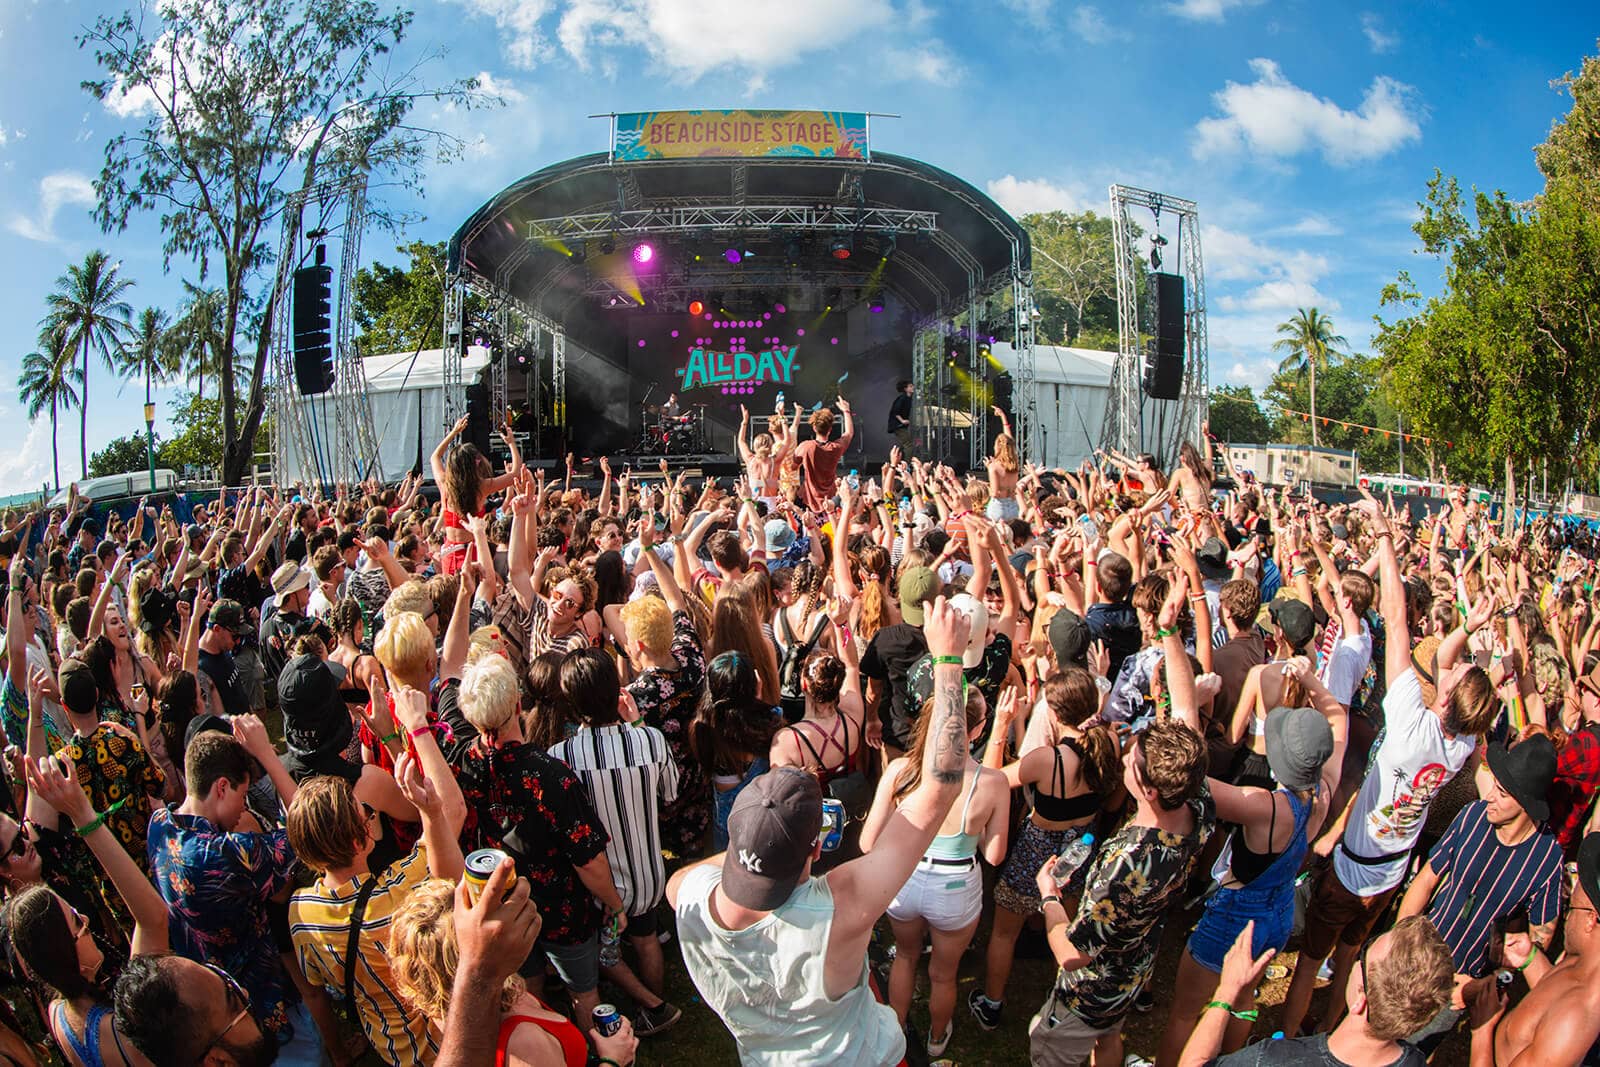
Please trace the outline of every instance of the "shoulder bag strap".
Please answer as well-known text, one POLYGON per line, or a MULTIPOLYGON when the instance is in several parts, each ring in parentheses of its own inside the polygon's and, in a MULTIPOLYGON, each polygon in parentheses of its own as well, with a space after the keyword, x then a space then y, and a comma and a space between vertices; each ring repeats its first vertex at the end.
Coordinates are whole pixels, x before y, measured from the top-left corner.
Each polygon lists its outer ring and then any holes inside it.
POLYGON ((360 932, 369 900, 381 876, 381 872, 374 874, 370 881, 359 890, 356 896, 348 931, 344 985, 344 998, 351 1011, 356 1011, 353 998, 356 970, 358 959, 360 932))

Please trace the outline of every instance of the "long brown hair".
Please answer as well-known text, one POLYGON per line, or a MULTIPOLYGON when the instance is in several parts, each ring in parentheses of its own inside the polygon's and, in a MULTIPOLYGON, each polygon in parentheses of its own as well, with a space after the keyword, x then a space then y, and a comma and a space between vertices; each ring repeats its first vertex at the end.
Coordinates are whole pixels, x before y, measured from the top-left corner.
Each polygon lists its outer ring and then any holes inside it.
POLYGON ((890 555, 881 545, 869 544, 862 547, 856 555, 861 577, 861 609, 859 635, 863 641, 869 641, 886 623, 888 618, 885 600, 885 589, 890 573, 890 555))
POLYGON ((1100 694, 1092 674, 1082 667, 1068 666, 1051 676, 1044 685, 1043 694, 1046 705, 1058 723, 1080 729, 1081 766, 1084 782, 1094 794, 1104 797, 1114 790, 1120 781, 1120 748, 1112 728, 1104 723, 1084 730, 1081 726, 1098 711, 1100 694))
MULTIPOLYGON (((935 696, 924 702, 916 722, 913 727, 911 746, 906 755, 907 762, 896 777, 894 788, 894 798, 897 805, 920 786, 925 749, 931 721, 934 717, 935 696)), ((969 735, 972 731, 985 721, 986 703, 980 688, 971 685, 966 691, 965 712, 965 733, 969 735)))
POLYGON ((759 675, 759 691, 761 698, 770 705, 777 705, 780 700, 778 663, 772 643, 763 631, 760 618, 753 605, 750 591, 737 585, 717 599, 712 609, 710 638, 705 649, 708 660, 724 652, 736 651, 747 657, 759 675))

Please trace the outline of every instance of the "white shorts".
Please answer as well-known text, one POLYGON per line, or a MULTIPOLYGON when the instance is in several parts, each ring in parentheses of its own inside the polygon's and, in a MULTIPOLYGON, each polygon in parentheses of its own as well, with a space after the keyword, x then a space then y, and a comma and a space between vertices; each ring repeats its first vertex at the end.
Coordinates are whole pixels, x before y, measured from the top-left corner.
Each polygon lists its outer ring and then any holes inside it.
POLYGON ((887 913, 891 920, 903 922, 921 918, 934 929, 944 932, 958 931, 977 921, 982 909, 982 874, 975 860, 966 867, 938 864, 925 859, 920 861, 911 876, 890 904, 887 913))

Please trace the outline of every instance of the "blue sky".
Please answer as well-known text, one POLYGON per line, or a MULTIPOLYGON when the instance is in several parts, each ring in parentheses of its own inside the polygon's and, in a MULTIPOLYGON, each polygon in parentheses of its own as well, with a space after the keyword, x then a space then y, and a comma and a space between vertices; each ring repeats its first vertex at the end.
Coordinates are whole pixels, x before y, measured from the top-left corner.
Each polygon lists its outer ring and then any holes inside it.
MULTIPOLYGON (((1590 4, 1523 2, 1513 18, 1487 0, 1366 5, 1282 0, 1134 0, 1122 4, 1040 0, 418 0, 409 49, 442 54, 427 67, 434 81, 479 74, 508 104, 497 111, 423 113, 417 117, 468 140, 466 160, 428 173, 424 200, 398 203, 428 216, 406 236, 443 240, 469 212, 505 185, 552 162, 605 147, 607 128, 590 113, 682 107, 818 107, 899 114, 874 123, 874 145, 935 163, 969 179, 1015 213, 1056 208, 1106 210, 1106 186, 1116 180, 1198 200, 1207 272, 1212 383, 1263 384, 1270 371, 1273 328, 1300 306, 1320 306, 1358 349, 1366 349, 1379 290, 1400 268, 1420 269, 1409 227, 1434 167, 1523 199, 1542 187, 1530 153, 1569 102, 1549 84, 1595 49, 1600 22, 1590 4)), ((138 283, 133 304, 175 307, 184 270, 162 274, 159 227, 147 216, 119 237, 100 235, 88 213, 105 143, 127 121, 78 88, 98 71, 74 35, 114 5, 93 0, 0 0, 0 382, 13 383, 54 278, 93 247, 107 248, 138 283)), ((51 476, 48 420, 29 426, 11 388, 0 389, 0 494, 37 487, 51 476)), ((90 448, 142 428, 142 389, 99 370, 91 379, 90 448)), ((64 477, 78 473, 76 416, 59 431, 64 477)), ((388 234, 368 234, 365 258, 397 262, 388 234)))

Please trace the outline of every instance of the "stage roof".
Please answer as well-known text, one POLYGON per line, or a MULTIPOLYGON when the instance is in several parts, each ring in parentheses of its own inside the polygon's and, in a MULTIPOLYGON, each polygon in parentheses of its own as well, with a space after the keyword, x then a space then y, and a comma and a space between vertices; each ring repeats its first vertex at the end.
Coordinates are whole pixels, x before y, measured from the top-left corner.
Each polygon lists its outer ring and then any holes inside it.
POLYGON ((867 294, 886 294, 919 319, 965 309, 970 285, 989 293, 1006 286, 1013 267, 1032 269, 1028 237, 1021 226, 979 189, 939 168, 902 156, 875 151, 870 161, 816 158, 703 159, 613 163, 604 152, 556 163, 511 185, 474 213, 449 241, 449 270, 475 281, 481 289, 506 293, 557 322, 565 321, 585 303, 592 311, 643 299, 643 308, 677 312, 695 295, 721 295, 730 306, 747 294, 790 299, 837 289, 846 304, 867 294), (640 240, 652 244, 652 262, 633 264, 630 253, 640 240), (843 239, 853 246, 848 261, 833 257, 833 244, 843 239), (741 253, 738 265, 725 261, 728 248, 741 253))

